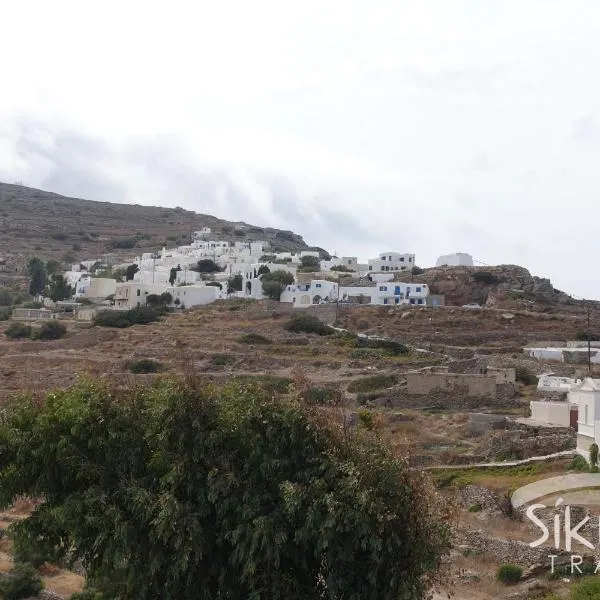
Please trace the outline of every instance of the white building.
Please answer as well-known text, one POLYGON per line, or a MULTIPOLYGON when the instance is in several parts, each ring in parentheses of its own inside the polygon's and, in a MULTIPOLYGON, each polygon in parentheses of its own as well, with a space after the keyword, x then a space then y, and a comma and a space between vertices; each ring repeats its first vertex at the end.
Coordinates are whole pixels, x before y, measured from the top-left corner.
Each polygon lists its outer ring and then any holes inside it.
POLYGON ((443 267, 445 266, 450 267, 469 266, 473 266, 473 260, 471 255, 466 253, 454 253, 452 254, 444 255, 439 257, 436 262, 436 267, 443 267))
POLYGON ((331 302, 336 302, 379 305, 402 305, 425 306, 429 295, 429 289, 427 285, 396 282, 385 283, 379 283, 373 286, 347 286, 339 285, 339 296, 338 292, 338 283, 325 280, 312 280, 308 283, 288 285, 281 295, 281 302, 288 302, 293 304, 296 309, 316 304, 331 302))
POLYGON ((340 301, 356 301, 362 297, 365 304, 388 305, 408 305, 425 306, 429 295, 429 287, 424 284, 405 283, 392 281, 393 282, 379 282, 372 286, 367 287, 359 286, 346 287, 341 285, 340 290, 340 301))
POLYGON ((140 306, 146 306, 148 295, 158 295, 167 292, 171 295, 173 300, 172 305, 184 306, 187 308, 200 305, 208 304, 225 295, 217 286, 197 285, 174 287, 162 284, 146 284, 134 281, 124 283, 118 284, 116 288, 115 299, 115 307, 122 309, 130 309, 140 306))
POLYGON ((88 275, 80 278, 76 285, 75 294, 75 298, 99 299, 103 299, 115 294, 116 290, 117 282, 115 279, 107 278, 95 278, 88 275))
POLYGON ((294 308, 300 308, 318 304, 337 301, 338 295, 338 284, 327 280, 311 280, 310 283, 288 285, 281 295, 280 301, 294 304, 294 308))
POLYGON ((539 422, 543 422, 550 425, 567 426, 571 425, 577 429, 577 452, 589 459, 589 449, 592 443, 600 444, 600 379, 585 378, 581 381, 577 380, 570 385, 566 401, 534 401, 530 403, 532 419, 539 422))
POLYGON ((561 392, 568 393, 574 385, 580 384, 581 380, 567 377, 555 376, 554 373, 547 373, 540 376, 539 375, 537 389, 543 392, 561 392))
POLYGON ((400 272, 410 270, 415 266, 415 254, 404 254, 396 252, 386 252, 380 254, 378 258, 368 260, 368 273, 389 272, 400 272))

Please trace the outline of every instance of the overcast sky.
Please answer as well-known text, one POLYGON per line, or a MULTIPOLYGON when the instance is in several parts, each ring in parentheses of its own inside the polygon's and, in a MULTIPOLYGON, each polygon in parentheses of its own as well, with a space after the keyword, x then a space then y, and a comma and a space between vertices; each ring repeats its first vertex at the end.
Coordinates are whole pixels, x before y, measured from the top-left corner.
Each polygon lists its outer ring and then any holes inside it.
POLYGON ((600 2, 571 0, 437 0, 417 1, 288 0, 106 1, 101 3, 25 0, 1 3, 0 179, 90 199, 183 207, 229 219, 295 230, 311 244, 364 259, 386 250, 415 252, 420 266, 431 266, 438 255, 461 250, 488 264, 518 263, 572 294, 600 298, 596 261, 600 215, 600 2))

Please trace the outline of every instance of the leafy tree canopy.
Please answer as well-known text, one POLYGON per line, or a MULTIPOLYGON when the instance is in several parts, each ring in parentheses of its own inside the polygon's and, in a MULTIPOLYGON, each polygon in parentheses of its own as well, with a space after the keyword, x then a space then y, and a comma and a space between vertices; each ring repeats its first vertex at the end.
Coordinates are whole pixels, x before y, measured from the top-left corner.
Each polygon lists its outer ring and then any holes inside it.
POLYGON ((151 388, 111 389, 90 381, 68 391, 50 394, 42 405, 22 398, 5 405, 0 423, 0 503, 6 507, 21 495, 45 498, 29 518, 11 526, 20 560, 32 554, 83 561, 89 584, 111 597, 142 600, 293 599, 395 600, 423 598, 448 544, 449 531, 438 513, 441 504, 422 476, 394 457, 366 431, 345 432, 330 425, 331 419, 311 410, 293 398, 274 398, 255 384, 234 382, 220 391, 201 384, 162 379, 151 388))
POLYGON ((272 300, 279 300, 282 292, 286 287, 294 282, 294 277, 290 272, 283 270, 275 270, 275 271, 263 274, 261 277, 261 282, 264 294, 272 300))

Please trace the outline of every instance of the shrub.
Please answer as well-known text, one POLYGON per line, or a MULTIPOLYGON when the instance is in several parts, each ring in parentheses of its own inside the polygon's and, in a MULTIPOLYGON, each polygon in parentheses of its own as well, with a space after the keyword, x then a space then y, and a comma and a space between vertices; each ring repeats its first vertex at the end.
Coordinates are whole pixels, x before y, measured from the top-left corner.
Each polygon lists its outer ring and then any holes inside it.
POLYGON ((569 469, 573 470, 582 471, 586 472, 589 471, 590 466, 586 460, 580 455, 576 455, 569 464, 569 469))
POLYGON ((30 326, 23 323, 18 322, 14 322, 9 325, 4 334, 11 339, 30 338, 32 330, 30 326))
POLYGON ((316 317, 312 315, 305 315, 297 315, 291 319, 283 326, 285 330, 295 333, 312 333, 324 336, 335 333, 334 329, 325 324, 316 317))
POLYGON ((371 430, 374 425, 374 416, 372 412, 367 409, 362 409, 358 411, 358 420, 360 425, 366 429, 371 430))
POLYGON ((469 506, 468 511, 472 513, 479 512, 482 510, 482 505, 477 503, 469 506))
POLYGON ((9 290, 5 288, 0 287, 0 306, 11 306, 13 302, 13 296, 9 290))
POLYGON ((43 307, 43 303, 34 301, 30 301, 28 302, 23 303, 22 307, 24 308, 31 309, 38 309, 43 307))
POLYGON ((520 365, 515 367, 516 376, 516 380, 521 383, 525 385, 537 385, 538 381, 538 378, 531 370, 524 366, 520 365))
POLYGON ((395 375, 381 374, 371 376, 362 378, 351 382, 347 388, 350 393, 367 392, 379 389, 390 387, 396 383, 397 379, 395 375))
POLYGON ((513 585, 519 582, 523 574, 523 570, 520 566, 512 564, 503 564, 498 568, 496 576, 497 579, 506 585, 513 585))
POLYGON ((5 321, 10 319, 12 313, 12 309, 9 307, 0 307, 0 321, 5 321))
POLYGON ((211 360, 213 365, 218 366, 223 366, 229 363, 230 359, 229 355, 225 354, 214 354, 211 360))
POLYGON ((196 266, 190 269, 201 273, 210 273, 221 272, 223 269, 216 263, 211 259, 202 259, 198 261, 196 266))
POLYGON ((135 237, 129 237, 131 238, 114 239, 110 240, 107 244, 110 248, 117 249, 131 249, 135 247, 139 239, 135 237))
POLYGON ((244 344, 270 344, 271 340, 265 336, 255 333, 247 333, 239 337, 237 341, 244 344))
POLYGON ((424 274, 425 272, 425 270, 424 269, 417 266, 414 266, 411 271, 412 275, 416 275, 415 276, 424 274))
POLYGON ((352 359, 378 359, 382 358, 382 354, 376 350, 372 349, 362 348, 358 348, 351 351, 349 357, 352 359))
MULTIPOLYGON (((575 335, 575 339, 579 341, 587 341, 588 339, 588 332, 586 331, 580 331, 575 335)), ((596 341, 594 342, 600 341, 600 334, 592 332, 590 332, 589 337, 590 341, 596 341)))
POLYGON ((336 398, 337 391, 333 388, 324 387, 318 386, 309 387, 306 393, 306 399, 309 403, 316 404, 320 405, 329 403, 336 398))
POLYGON ((598 460, 599 448, 597 444, 596 443, 592 443, 590 447, 589 453, 590 455, 590 467, 593 469, 598 466, 598 460))
POLYGON ((2 593, 4 600, 18 600, 37 596, 44 586, 38 573, 32 565, 25 563, 17 563, 10 572, 7 577, 0 580, 0 593, 2 593))
POLYGON ((485 271, 479 271, 472 274, 473 280, 477 283, 489 285, 495 285, 500 283, 500 279, 492 273, 485 271))
POLYGON ((137 324, 147 324, 159 320, 161 316, 169 312, 165 306, 161 305, 159 306, 140 306, 127 311, 112 311, 108 310, 99 312, 94 319, 94 324, 98 326, 121 328, 125 328, 137 324))
POLYGON ((330 270, 333 271, 347 273, 353 273, 352 269, 351 269, 344 265, 334 265, 336 266, 332 266, 330 270))
POLYGON ((129 369, 132 373, 139 374, 158 373, 164 369, 164 365, 158 361, 151 359, 143 358, 129 364, 129 369))
POLYGON ((571 592, 571 600, 595 600, 600 597, 600 580, 596 577, 591 577, 582 581, 574 586, 571 592))
POLYGON ((55 340, 63 338, 67 332, 67 328, 63 324, 56 321, 48 321, 50 322, 43 323, 38 330, 34 330, 33 335, 34 339, 47 340, 55 340))

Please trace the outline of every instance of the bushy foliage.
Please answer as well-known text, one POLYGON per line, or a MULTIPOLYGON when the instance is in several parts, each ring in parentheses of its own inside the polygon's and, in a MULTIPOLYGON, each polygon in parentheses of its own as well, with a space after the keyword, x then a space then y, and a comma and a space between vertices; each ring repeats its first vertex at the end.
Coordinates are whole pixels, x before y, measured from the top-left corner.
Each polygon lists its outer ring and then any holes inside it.
POLYGON ((43 323, 39 329, 35 329, 31 332, 34 339, 45 340, 55 340, 63 338, 67 333, 67 329, 65 325, 57 321, 54 320, 43 323))
POLYGON ((72 287, 68 283, 62 274, 56 274, 52 276, 47 289, 47 295, 55 302, 70 299, 74 292, 72 287))
POLYGON ((5 335, 11 339, 28 338, 31 336, 32 330, 31 326, 25 324, 20 322, 12 322, 6 330, 5 335))
POLYGON ((107 244, 108 247, 114 249, 131 249, 135 247, 139 241, 137 237, 128 237, 130 238, 111 239, 107 244))
POLYGON ((270 344, 271 340, 263 335, 255 333, 248 333, 240 336, 237 341, 244 344, 270 344))
POLYGON ((292 317, 284 326, 285 330, 295 333, 312 333, 323 336, 331 335, 335 333, 334 329, 325 324, 313 315, 303 314, 292 317))
POLYGON ((133 362, 128 365, 130 371, 135 374, 141 374, 156 373, 160 372, 164 369, 164 365, 158 361, 151 359, 144 358, 133 362))
POLYGON ((599 449, 598 444, 594 443, 592 443, 589 450, 590 457, 589 460, 591 469, 597 468, 598 466, 598 459, 599 449))
POLYGON ((39 575, 32 565, 24 563, 17 563, 10 572, 7 577, 0 579, 0 592, 4 600, 19 600, 36 596, 44 587, 39 575))
POLYGON ((19 527, 34 532, 36 543, 45 543, 63 557, 81 561, 94 588, 102 592, 112 587, 112 597, 141 600, 184 600, 230 598, 386 600, 423 598, 448 546, 449 532, 440 512, 441 502, 422 477, 361 429, 344 433, 301 403, 290 398, 280 402, 251 384, 233 383, 222 389, 164 380, 150 388, 108 389, 94 382, 48 396, 43 403, 14 400, 5 405, 0 428, 0 505, 7 506, 23 494, 45 499, 19 527))
POLYGON ((397 376, 385 374, 377 374, 352 381, 348 386, 348 391, 352 393, 369 392, 375 390, 387 388, 393 386, 397 381, 397 376))
POLYGON ((353 273, 352 269, 351 269, 344 265, 335 265, 331 267, 330 271, 340 272, 353 273))
POLYGON ((166 307, 160 305, 155 307, 145 306, 137 307, 127 311, 102 311, 97 314, 94 319, 94 324, 98 326, 121 328, 126 328, 136 324, 146 324, 157 321, 162 316, 168 312, 166 307))
POLYGON ((228 280, 228 291, 231 292, 238 291, 242 291, 243 279, 242 274, 236 274, 228 280))
POLYGON ((528 368, 522 365, 515 366, 516 380, 517 381, 526 385, 538 385, 538 377, 528 368))
POLYGON ((600 579, 596 576, 585 579, 573 587, 571 591, 571 600, 595 600, 600 597, 600 579))
POLYGON ((0 321, 5 321, 10 319, 12 312, 12 308, 10 307, 6 307, 2 306, 1 308, 0 306, 0 321))
POLYGON ((569 469, 574 470, 586 472, 589 471, 590 466, 583 456, 579 455, 575 455, 569 464, 569 469))
POLYGON ((191 269, 200 273, 210 273, 221 272, 223 269, 215 262, 211 259, 202 259, 198 261, 196 266, 191 269))
MULTIPOLYGON (((391 340, 361 336, 348 332, 343 332, 336 339, 338 345, 345 347, 381 350, 386 354, 392 356, 406 355, 410 353, 410 348, 402 343, 391 340)), ((360 353, 355 358, 361 358, 360 353)))
POLYGON ((523 570, 520 566, 512 564, 502 564, 497 571, 496 578, 500 581, 506 585, 513 585, 519 582, 523 574, 523 570))
POLYGON ((421 275, 425 273, 425 271, 423 268, 416 266, 414 266, 411 271, 412 275, 419 276, 417 275, 421 275))
POLYGON ((276 270, 262 275, 261 276, 261 281, 263 292, 266 296, 273 300, 279 300, 282 292, 286 287, 294 282, 294 277, 290 272, 283 270, 276 270))

